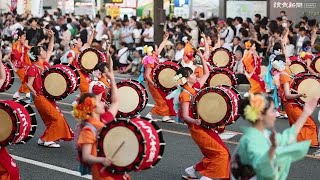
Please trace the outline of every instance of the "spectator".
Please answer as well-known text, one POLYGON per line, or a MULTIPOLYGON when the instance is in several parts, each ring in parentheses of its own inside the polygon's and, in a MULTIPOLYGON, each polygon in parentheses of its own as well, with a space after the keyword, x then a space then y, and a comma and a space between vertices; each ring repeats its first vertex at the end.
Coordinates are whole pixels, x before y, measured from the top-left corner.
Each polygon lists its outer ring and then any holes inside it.
POLYGON ((114 45, 116 50, 119 50, 120 48, 121 32, 121 24, 117 23, 113 25, 116 27, 113 29, 113 38, 112 45, 114 45))
POLYGON ((310 41, 310 39, 307 35, 306 37, 306 29, 304 27, 300 27, 299 29, 299 33, 297 37, 296 50, 296 51, 298 54, 301 50, 303 43, 307 41, 310 41))
POLYGON ((234 54, 236 51, 240 51, 243 52, 243 49, 240 45, 241 41, 240 37, 236 36, 233 40, 233 44, 232 51, 234 54))
POLYGON ((61 45, 64 47, 68 47, 69 44, 71 40, 71 32, 68 30, 67 25, 63 25, 61 26, 62 32, 61 40, 62 38, 61 45))
POLYGON ((97 43, 101 43, 102 38, 104 30, 104 24, 102 20, 101 21, 101 16, 98 14, 97 14, 95 19, 96 27, 96 33, 95 40, 97 43))
POLYGON ((133 35, 135 47, 142 46, 141 41, 142 43, 142 33, 143 29, 142 28, 142 24, 140 22, 136 22, 135 25, 134 29, 133 30, 133 35))
POLYGON ((85 21, 81 21, 80 24, 80 38, 81 40, 84 44, 87 43, 88 36, 87 23, 85 21))
POLYGON ((234 29, 230 26, 232 26, 232 19, 228 18, 223 30, 222 29, 221 38, 224 38, 225 42, 230 44, 231 43, 232 43, 235 33, 234 29))
POLYGON ((243 19, 240 17, 235 17, 235 21, 234 22, 236 30, 236 36, 239 36, 240 34, 240 30, 242 27, 243 19))
POLYGON ((121 73, 126 73, 127 66, 128 66, 130 62, 129 63, 128 58, 130 54, 129 55, 129 50, 127 44, 125 42, 121 42, 121 46, 119 51, 118 54, 119 68, 120 66, 119 71, 121 73))
POLYGON ((181 62, 181 59, 182 61, 184 55, 184 51, 185 43, 181 41, 179 41, 176 45, 176 51, 174 59, 175 60, 179 62, 181 62))
POLYGON ((43 30, 39 28, 38 20, 35 18, 31 18, 29 21, 30 27, 31 27, 26 33, 26 37, 28 41, 29 46, 40 46, 45 43, 44 37, 45 39, 44 35, 43 30))
POLYGON ((150 45, 154 44, 154 27, 153 29, 152 22, 150 21, 146 21, 145 23, 145 27, 146 26, 144 31, 142 35, 144 39, 143 38, 144 42, 144 45, 152 46, 150 45))
POLYGON ((126 43, 128 48, 131 49, 133 46, 133 38, 132 33, 133 35, 133 30, 131 26, 130 28, 129 21, 130 20, 126 19, 124 20, 123 21, 123 26, 121 30, 121 42, 122 42, 126 43))

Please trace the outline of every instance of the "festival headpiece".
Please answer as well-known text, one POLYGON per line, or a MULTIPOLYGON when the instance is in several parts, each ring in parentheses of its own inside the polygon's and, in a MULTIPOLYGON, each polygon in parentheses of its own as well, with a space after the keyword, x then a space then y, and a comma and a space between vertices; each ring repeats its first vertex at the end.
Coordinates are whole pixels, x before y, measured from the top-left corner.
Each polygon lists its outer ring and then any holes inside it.
POLYGON ((145 45, 143 51, 144 49, 144 53, 148 55, 150 55, 153 51, 154 50, 152 46, 145 45))
POLYGON ((273 59, 275 60, 271 63, 273 68, 276 69, 276 70, 281 72, 285 70, 286 66, 285 62, 282 62, 284 61, 273 59))
POLYGON ((252 45, 251 41, 246 41, 245 44, 245 48, 247 49, 249 49, 253 46, 252 45))
POLYGON ((261 94, 250 94, 249 97, 249 104, 245 107, 244 112, 245 119, 253 123, 258 119, 265 107, 266 103, 265 104, 266 100, 265 97, 261 94))
POLYGON ((95 98, 91 97, 86 97, 84 101, 85 102, 83 102, 79 104, 78 103, 72 104, 74 105, 73 110, 73 115, 76 119, 83 120, 87 119, 91 114, 94 110, 96 106, 96 102, 95 98))

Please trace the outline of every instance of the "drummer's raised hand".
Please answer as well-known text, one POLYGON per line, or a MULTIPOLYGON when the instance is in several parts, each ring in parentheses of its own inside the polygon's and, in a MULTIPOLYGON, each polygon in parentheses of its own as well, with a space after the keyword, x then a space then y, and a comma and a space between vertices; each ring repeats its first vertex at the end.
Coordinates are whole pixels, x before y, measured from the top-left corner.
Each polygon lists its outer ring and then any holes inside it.
POLYGON ((200 35, 200 36, 205 39, 206 37, 206 36, 202 31, 200 35))
POLYGON ((164 40, 168 40, 169 36, 169 33, 167 32, 165 32, 163 38, 164 40))

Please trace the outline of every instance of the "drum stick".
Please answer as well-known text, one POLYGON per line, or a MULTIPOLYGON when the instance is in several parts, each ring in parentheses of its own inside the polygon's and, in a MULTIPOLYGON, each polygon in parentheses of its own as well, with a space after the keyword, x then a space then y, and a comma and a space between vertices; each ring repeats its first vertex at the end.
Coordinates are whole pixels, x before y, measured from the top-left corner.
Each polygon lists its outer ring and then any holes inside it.
MULTIPOLYGON (((123 146, 125 143, 125 141, 122 141, 122 142, 118 148, 116 150, 111 157, 111 162, 112 160, 117 154, 123 146)), ((104 170, 105 172, 106 167, 107 166, 103 166, 100 171, 102 173, 104 170)))

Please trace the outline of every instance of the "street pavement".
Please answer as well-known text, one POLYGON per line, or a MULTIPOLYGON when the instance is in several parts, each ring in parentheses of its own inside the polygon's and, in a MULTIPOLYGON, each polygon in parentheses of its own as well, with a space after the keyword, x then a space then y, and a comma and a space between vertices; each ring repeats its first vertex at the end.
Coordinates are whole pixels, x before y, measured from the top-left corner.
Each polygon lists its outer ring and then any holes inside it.
MULTIPOLYGON (((16 161, 20 170, 21 180, 65 180, 90 179, 90 176, 81 177, 77 171, 78 163, 76 160, 76 154, 74 142, 61 142, 61 148, 56 149, 37 146, 37 141, 39 137, 43 132, 45 128, 40 116, 37 114, 38 127, 34 138, 25 144, 21 145, 12 145, 7 148, 16 161)), ((154 168, 140 172, 130 172, 132 179, 139 180, 176 180, 181 179, 181 175, 184 173, 184 169, 198 162, 202 157, 200 150, 195 144, 189 134, 187 126, 178 124, 171 124, 160 122, 156 123, 163 129, 163 133, 166 144, 164 154, 162 159, 154 168)), ((308 155, 302 160, 292 165, 288 179, 307 180, 316 180, 320 179, 320 159, 311 155, 316 149, 310 149, 308 155)), ((241 137, 240 128, 249 124, 240 118, 236 123, 227 127, 226 133, 220 135, 232 153, 235 149, 241 137)), ((61 109, 71 128, 74 129, 77 122, 72 116, 70 111, 72 111, 71 104, 76 98, 77 92, 65 99, 57 103, 61 109)), ((13 94, 19 87, 18 79, 15 79, 14 85, 7 91, 0 94, 0 99, 11 99, 13 94)), ((280 132, 289 127, 287 119, 278 119, 276 129, 280 132)), ((140 115, 146 115, 151 109, 154 102, 150 95, 148 105, 140 115)), ((117 80, 128 79, 128 75, 117 75, 117 80)), ((313 116, 317 118, 317 110, 313 116)), ((33 109, 37 112, 34 106, 33 109)))

